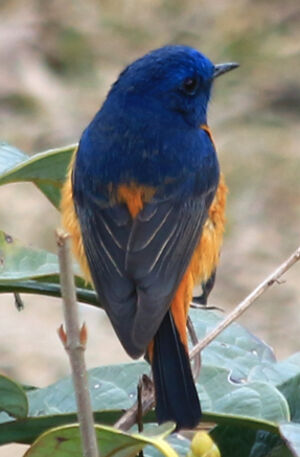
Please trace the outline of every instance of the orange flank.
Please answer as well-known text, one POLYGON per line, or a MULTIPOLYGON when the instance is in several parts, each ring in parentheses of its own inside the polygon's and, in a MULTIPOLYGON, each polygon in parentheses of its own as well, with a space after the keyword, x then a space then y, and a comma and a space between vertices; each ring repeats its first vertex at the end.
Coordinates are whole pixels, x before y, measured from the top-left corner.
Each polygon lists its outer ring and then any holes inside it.
POLYGON ((189 269, 188 269, 184 275, 177 289, 172 301, 171 305, 171 309, 175 324, 180 336, 180 338, 186 349, 188 349, 186 325, 188 311, 192 297, 193 289, 193 279, 189 269))
POLYGON ((209 209, 208 218, 205 223, 200 241, 194 252, 190 265, 190 269, 193 277, 193 281, 195 285, 199 284, 208 280, 218 265, 220 250, 222 245, 225 226, 225 213, 227 193, 228 191, 223 174, 221 174, 218 188, 214 199, 209 209))
POLYGON ((72 241, 72 249, 75 256, 80 265, 82 271, 87 282, 92 283, 89 267, 87 261, 85 254, 84 249, 81 231, 78 219, 75 211, 73 199, 72 184, 72 171, 76 156, 76 150, 71 160, 68 171, 66 180, 63 187, 62 192, 61 202, 62 222, 64 229, 71 235, 72 241))
MULTIPOLYGON (((186 323, 189 306, 192 299, 194 286, 207 281, 215 270, 218 264, 220 251, 222 245, 225 221, 225 213, 227 190, 223 174, 221 174, 218 188, 214 199, 209 211, 208 218, 204 225, 202 235, 194 253, 191 261, 181 281, 173 299, 171 305, 172 314, 182 342, 187 349, 187 336, 186 323)), ((151 344, 148 349, 151 361, 152 351, 151 344)))

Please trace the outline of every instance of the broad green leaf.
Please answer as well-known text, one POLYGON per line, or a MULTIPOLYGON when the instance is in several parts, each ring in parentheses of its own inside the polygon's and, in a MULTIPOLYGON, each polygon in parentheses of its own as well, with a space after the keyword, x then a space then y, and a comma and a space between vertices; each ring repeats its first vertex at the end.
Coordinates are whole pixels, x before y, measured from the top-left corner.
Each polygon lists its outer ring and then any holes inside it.
MULTIPOLYGON (((61 293, 59 282, 59 269, 58 256, 43 249, 34 248, 23 244, 18 240, 0 230, 0 293, 14 292, 23 293, 30 293, 60 297, 61 293)), ((77 295, 79 301, 101 307, 95 292, 85 282, 80 276, 80 270, 77 264, 74 262, 74 270, 77 295)))
POLYGON ((21 163, 27 160, 28 156, 14 147, 7 144, 8 143, 0 142, 0 177, 6 173, 9 170, 14 168, 21 163))
POLYGON ((60 198, 60 190, 65 178, 68 165, 75 149, 77 145, 72 145, 61 148, 54 149, 36 154, 30 157, 14 148, 3 143, 0 147, 0 185, 15 182, 29 181, 35 184, 58 209, 60 198))
MULTIPOLYGON (((281 426, 279 424, 277 432, 270 433, 264 430, 256 432, 244 428, 239 431, 236 427, 229 427, 219 426, 214 430, 213 435, 221 447, 222 453, 222 457, 226 456, 235 457, 263 457, 267 455, 269 457, 289 457, 292 455, 291 450, 286 445, 285 439, 281 439, 278 435, 281 426), (249 447, 251 447, 251 451, 249 454, 249 447)), ((300 358, 298 353, 281 362, 274 363, 266 361, 252 368, 249 373, 248 377, 248 381, 253 381, 258 380, 276 387, 285 397, 289 405, 291 417, 294 421, 299 421, 300 415, 300 401, 299 397, 300 381, 300 358)), ((287 423, 287 430, 295 430, 294 423, 287 423)), ((295 437, 299 432, 297 425, 295 437)), ((293 444, 294 437, 291 439, 293 444)), ((285 438, 283 434, 281 432, 282 437, 285 438)))
MULTIPOLYGON (((130 363, 126 364, 96 367, 88 371, 88 378, 93 410, 98 411, 127 409, 132 406, 136 399, 136 388, 139 378, 145 373, 150 373, 150 367, 145 363, 130 363)), ((41 415, 62 414, 76 411, 76 403, 73 386, 72 378, 70 376, 47 387, 35 390, 28 393, 30 407, 29 414, 31 416, 41 415)))
MULTIPOLYGON (((190 447, 191 443, 190 440, 180 434, 174 433, 165 438, 167 439, 166 440, 178 455, 180 457, 187 457, 188 452, 190 451, 190 447)), ((148 446, 144 449, 143 454, 144 452, 144 457, 161 457, 161 454, 159 450, 149 446, 148 446)))
POLYGON ((249 457, 250 455, 251 449, 255 441, 256 431, 250 428, 244 427, 238 424, 234 426, 225 425, 216 427, 209 433, 218 446, 222 457, 249 457))
MULTIPOLYGON (((229 381, 229 371, 222 368, 203 366, 200 382, 197 386, 201 399, 204 412, 202 420, 222 424, 241 425, 258 430, 263 429, 278 433, 276 422, 289 420, 289 414, 286 402, 284 398, 275 387, 259 382, 238 385, 229 381)), ((69 377, 48 387, 27 392, 30 406, 28 420, 20 427, 19 422, 7 423, 5 417, 0 418, 0 443, 8 442, 14 431, 18 441, 29 442, 50 424, 54 426, 58 417, 58 424, 66 423, 67 419, 71 421, 75 419, 76 403, 71 378, 69 377), (32 420, 32 429, 29 421, 32 420), (23 431, 26 424, 26 432, 23 431)), ((113 414, 112 408, 120 415, 122 410, 129 408, 136 399, 136 387, 138 380, 143 373, 149 373, 149 366, 143 362, 95 368, 89 371, 89 381, 93 410, 103 414, 113 414)), ((153 414, 146 417, 146 421, 155 420, 153 414)))
MULTIPOLYGON (((265 361, 272 363, 276 361, 273 351, 269 346, 252 334, 244 327, 236 323, 231 325, 214 340, 209 345, 202 353, 202 362, 205 364, 221 367, 232 370, 230 377, 232 381, 239 382, 247 380, 250 370, 259 365, 265 361)), ((192 320, 199 340, 200 340, 222 321, 224 317, 221 313, 204 310, 192 310, 190 312, 190 316, 192 320)))
MULTIPOLYGON (((0 445, 15 442, 27 444, 31 444, 35 439, 43 433, 52 428, 78 422, 77 416, 74 412, 69 414, 55 414, 46 416, 28 417, 24 419, 15 421, 13 420, 7 421, 7 416, 4 414, 0 414, 0 445)), ((124 412, 120 410, 113 411, 94 412, 94 418, 96 423, 111 425, 115 423, 124 412)))
POLYGON ((296 376, 300 373, 300 368, 291 363, 286 360, 276 363, 264 362, 254 367, 249 373, 248 380, 259 380, 270 383, 277 386, 282 384, 288 381, 296 376))
POLYGON ((222 457, 293 457, 278 434, 279 432, 279 428, 276 434, 262 430, 256 431, 250 428, 238 426, 217 426, 210 433, 217 444, 220 450, 222 457))
POLYGON ((29 157, 11 168, 4 170, 0 178, 0 185, 13 182, 29 181, 36 182, 43 182, 50 183, 59 187, 65 179, 67 167, 69 163, 76 146, 75 144, 61 148, 53 149, 32 155, 34 156, 29 157))
POLYGON ((0 412, 4 412, 13 417, 21 419, 26 417, 28 413, 28 402, 26 394, 22 387, 17 383, 11 379, 5 376, 0 375, 0 412))
MULTIPOLYGON (((25 280, 45 282, 49 284, 59 284, 59 264, 57 255, 45 250, 26 245, 17 239, 0 230, 0 286, 3 284, 9 284, 17 282, 25 282, 25 280)), ((80 268, 75 262, 73 267, 76 277, 76 284, 81 287, 91 291, 90 286, 85 285, 84 280, 80 276, 80 268)))
POLYGON ((290 356, 286 359, 286 363, 287 362, 299 367, 300 369, 300 352, 296 352, 298 353, 295 353, 290 356))
MULTIPOLYGON (((274 423, 289 420, 290 416, 287 402, 283 395, 273 386, 266 383, 260 382, 236 383, 230 382, 230 371, 223 368, 203 365, 197 387, 202 406, 205 413, 209 412, 215 415, 228 415, 227 423, 230 423, 230 415, 236 422, 236 417, 240 416, 245 419, 250 418, 261 419, 267 422, 274 423)), ((215 422, 219 422, 217 416, 215 422)))
POLYGON ((34 183, 38 189, 42 192, 53 205, 54 206, 58 209, 60 208, 61 194, 61 185, 60 183, 58 187, 55 183, 49 182, 37 181, 37 179, 34 183))
POLYGON ((287 381, 277 386, 277 389, 284 395, 288 402, 291 414, 292 420, 300 423, 300 394, 299 396, 300 388, 300 371, 297 375, 291 378, 287 381))
POLYGON ((285 443, 280 436, 272 434, 268 432, 262 431, 258 431, 255 436, 255 441, 251 449, 250 455, 249 457, 269 456, 272 457, 292 457, 292 455, 285 443))
POLYGON ((288 402, 290 409, 292 421, 300 422, 300 399, 299 395, 300 387, 300 373, 299 354, 294 354, 293 356, 283 361, 271 364, 272 363, 265 362, 251 370, 248 380, 261 380, 273 385, 284 395, 288 402))
MULTIPOLYGON (((200 379, 197 387, 199 392, 204 411, 203 420, 217 423, 222 425, 229 424, 236 426, 242 424, 255 430, 262 429, 278 433, 277 421, 289 419, 289 413, 286 401, 277 389, 272 385, 254 380, 248 383, 241 377, 235 377, 235 382, 232 382, 231 365, 234 369, 237 364, 237 356, 245 360, 250 353, 250 361, 249 366, 245 363, 243 376, 257 364, 261 363, 260 359, 273 360, 272 351, 240 326, 236 325, 230 341, 230 333, 226 335, 224 345, 220 334, 218 343, 212 350, 211 345, 203 351, 203 360, 206 356, 206 352, 210 352, 207 359, 216 361, 216 366, 203 366, 200 379), (229 370, 218 366, 226 363, 229 370), (256 353, 251 352, 254 346, 256 353), (229 350, 224 353, 224 347, 229 350)), ((29 442, 44 430, 51 426, 68 422, 75 417, 75 401, 71 379, 67 378, 45 388, 34 390, 28 393, 30 404, 29 418, 26 423, 26 431, 24 435, 18 423, 0 425, 0 436, 11 437, 14 429, 20 440, 29 442), (30 420, 34 429, 32 431, 30 420)), ((89 371, 90 388, 94 410, 109 414, 113 408, 116 414, 121 414, 121 410, 131 407, 136 398, 136 386, 139 378, 144 372, 149 373, 149 366, 142 362, 123 365, 96 368, 89 371)), ((203 330, 213 326, 222 318, 216 313, 211 311, 197 311, 193 314, 194 322, 200 322, 203 330)), ((146 421, 155 420, 153 414, 146 417, 146 421)), ((7 420, 0 417, 0 423, 7 420)))
MULTIPOLYGON (((231 336, 229 331, 224 341, 221 334, 218 342, 212 350, 211 345, 202 353, 205 361, 206 352, 210 352, 206 360, 215 361, 215 365, 203 365, 199 382, 197 386, 204 411, 203 420, 216 423, 222 426, 230 424, 235 427, 239 425, 255 430, 267 430, 278 435, 278 421, 289 421, 289 412, 286 400, 272 384, 255 380, 246 383, 245 376, 263 360, 271 360, 270 365, 275 365, 272 351, 266 346, 240 326, 236 325, 231 336), (245 361, 250 353, 250 362, 243 364, 243 375, 232 377, 232 370, 236 369, 238 357, 245 361), (222 368, 225 363, 228 369, 222 368)), ((36 389, 28 393, 30 404, 30 410, 29 417, 26 421, 26 433, 17 421, 8 424, 6 418, 0 417, 0 440, 4 443, 16 434, 18 442, 30 442, 42 431, 56 425, 70 421, 74 421, 76 408, 71 379, 67 378, 44 389, 36 389)), ((139 377, 144 373, 149 371, 149 366, 143 363, 133 363, 124 365, 95 368, 89 371, 89 378, 93 407, 100 414, 121 414, 121 411, 131 406, 136 398, 136 387, 139 377)), ((197 327, 199 319, 202 330, 214 326, 221 317, 215 312, 197 310, 193 319, 197 327)), ((155 420, 151 413, 145 420, 155 420)), ((107 415, 105 420, 110 420, 107 415)))
MULTIPOLYGON (((156 435, 150 435, 134 433, 132 434, 126 433, 111 427, 96 425, 96 436, 101 457, 132 457, 138 454, 145 446, 150 445, 155 447, 164 455, 168 457, 177 457, 177 454, 165 440, 164 438, 171 433, 176 425, 169 423, 156 428, 156 435)), ((82 457, 81 443, 79 425, 72 425, 53 429, 40 436, 26 453, 24 457, 66 457, 70 455, 73 457, 82 457)))
MULTIPOLYGON (((286 401, 276 388, 265 383, 257 382, 242 384, 234 384, 228 380, 229 371, 222 368, 203 366, 197 387, 205 413, 217 415, 225 415, 249 417, 272 422, 289 420, 289 413, 286 401)), ((91 394, 93 410, 128 409, 136 399, 136 388, 138 381, 142 374, 150 372, 150 367, 144 363, 132 363, 128 364, 116 365, 95 368, 89 371, 89 385, 91 394)), ((37 413, 44 415, 75 412, 76 404, 71 377, 68 377, 46 388, 38 389, 28 393, 30 404, 30 415, 34 417, 37 413)))
POLYGON ((294 456, 299 457, 300 455, 300 423, 288 423, 284 424, 281 424, 279 427, 280 433, 286 444, 291 451, 294 456))
POLYGON ((28 279, 39 279, 48 276, 59 274, 59 268, 57 256, 45 250, 25 246, 18 240, 0 230, 0 282, 4 282, 28 279))

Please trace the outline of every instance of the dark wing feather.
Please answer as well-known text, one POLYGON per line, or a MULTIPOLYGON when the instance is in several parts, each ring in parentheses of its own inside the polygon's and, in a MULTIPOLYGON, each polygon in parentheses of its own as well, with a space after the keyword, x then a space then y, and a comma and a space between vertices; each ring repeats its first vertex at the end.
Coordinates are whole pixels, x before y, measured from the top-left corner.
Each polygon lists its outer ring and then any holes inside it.
POLYGON ((117 204, 112 207, 97 204, 97 200, 87 197, 76 201, 76 182, 74 183, 74 193, 77 214, 80 222, 85 250, 95 288, 126 351, 134 358, 142 355, 155 334, 164 317, 179 283, 189 263, 196 245, 199 240, 209 204, 207 195, 182 201, 172 198, 148 203, 133 221, 125 204, 117 204))
POLYGON ((144 349, 155 334, 164 316, 170 305, 171 300, 190 261, 193 252, 201 234, 203 224, 207 216, 205 200, 201 198, 180 203, 170 201, 162 204, 152 203, 159 208, 148 222, 143 222, 143 212, 138 216, 133 225, 126 261, 127 272, 135 276, 137 295, 137 305, 132 330, 132 334, 136 347, 144 349), (144 229, 148 236, 148 243, 141 243, 144 229), (161 224, 162 219, 166 222, 161 224))

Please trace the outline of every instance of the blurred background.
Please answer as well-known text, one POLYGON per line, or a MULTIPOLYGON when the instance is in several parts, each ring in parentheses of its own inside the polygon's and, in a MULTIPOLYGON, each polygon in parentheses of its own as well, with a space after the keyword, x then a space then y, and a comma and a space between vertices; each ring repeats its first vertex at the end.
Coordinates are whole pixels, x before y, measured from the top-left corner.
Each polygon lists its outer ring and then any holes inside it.
MULTIPOLYGON (((124 66, 151 49, 170 43, 188 44, 200 50, 215 62, 237 61, 242 65, 239 69, 217 80, 209 112, 209 121, 217 144, 221 165, 230 190, 227 214, 227 230, 216 285, 210 301, 228 312, 285 259, 299 245, 300 219, 300 128, 300 4, 298 0, 228 0, 209 1, 191 0, 79 0, 75 1, 63 0, 0 0, 0 59, 2 63, 0 75, 0 139, 9 143, 30 154, 51 148, 77 142, 84 128, 99 108, 109 88, 124 66)), ((69 372, 68 362, 55 331, 62 319, 59 300, 24 295, 25 310, 19 313, 15 310, 13 296, 1 295, 0 300, 0 370, 24 383, 44 386, 69 372)), ((299 349, 300 310, 300 269, 299 265, 285 275, 285 282, 272 288, 252 307, 240 321, 272 346, 280 359, 299 349)), ((30 183, 0 187, 0 228, 28 243, 54 251, 54 230, 59 224, 59 215, 30 183)), ((112 331, 103 312, 82 306, 82 314, 88 325, 89 335, 87 362, 89 367, 128 360, 112 331)))

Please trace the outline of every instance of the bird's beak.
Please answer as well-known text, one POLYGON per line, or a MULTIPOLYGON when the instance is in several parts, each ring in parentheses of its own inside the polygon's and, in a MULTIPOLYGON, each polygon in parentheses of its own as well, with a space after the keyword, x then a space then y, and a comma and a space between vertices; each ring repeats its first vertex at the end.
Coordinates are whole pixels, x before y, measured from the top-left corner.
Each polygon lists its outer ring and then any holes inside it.
POLYGON ((231 62, 233 63, 228 63, 216 64, 214 67, 213 79, 221 75, 238 67, 239 67, 239 64, 235 62, 231 62))

